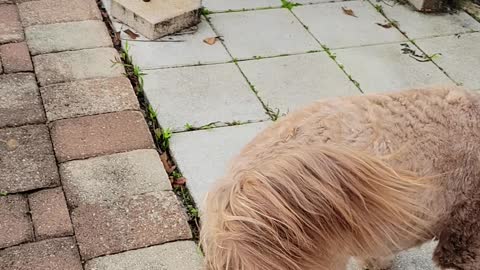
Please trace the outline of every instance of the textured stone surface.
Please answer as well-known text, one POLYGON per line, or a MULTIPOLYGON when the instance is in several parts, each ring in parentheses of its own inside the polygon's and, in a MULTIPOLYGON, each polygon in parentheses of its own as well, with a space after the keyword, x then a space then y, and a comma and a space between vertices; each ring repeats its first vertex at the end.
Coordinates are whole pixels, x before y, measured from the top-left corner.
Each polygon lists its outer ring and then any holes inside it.
POLYGON ((55 188, 53 189, 46 189, 33 193, 28 196, 33 223, 37 240, 41 239, 59 237, 71 235, 73 234, 73 229, 62 188, 55 188))
POLYGON ((349 1, 347 2, 342 2, 313 5, 307 5, 294 8, 293 11, 298 17, 308 28, 311 33, 323 44, 330 48, 337 48, 357 46, 392 42, 405 41, 406 39, 395 27, 385 28, 378 25, 375 23, 387 23, 384 17, 379 13, 375 9, 368 1, 349 1), (347 16, 343 12, 342 8, 352 9, 357 17, 347 16))
POLYGON ((217 179, 222 176, 227 165, 230 159, 234 157, 254 136, 272 122, 264 122, 262 123, 246 124, 244 125, 218 128, 207 130, 178 133, 174 134, 170 142, 170 148, 175 159, 184 176, 188 179, 187 185, 197 205, 200 207, 206 193, 217 179))
POLYGON ((164 67, 191 65, 195 65, 199 63, 204 64, 227 62, 232 60, 220 41, 212 45, 206 44, 203 40, 207 38, 215 37, 216 35, 209 24, 203 18, 202 21, 198 26, 198 31, 181 35, 169 36, 161 39, 162 42, 148 42, 138 40, 131 40, 123 31, 122 38, 128 39, 128 44, 130 48, 130 53, 135 56, 133 59, 134 63, 143 69, 154 69, 164 67), (179 41, 177 42, 168 42, 170 41, 179 41))
POLYGON ((276 0, 237 0, 233 1, 217 0, 203 0, 202 3, 207 10, 215 12, 220 11, 240 10, 249 9, 253 9, 273 7, 277 7, 281 6, 281 2, 276 0))
POLYGON ((65 118, 71 118, 81 116, 98 114, 118 111, 131 110, 139 110, 138 101, 130 82, 126 77, 122 76, 123 77, 106 78, 86 80, 51 85, 40 88, 45 109, 48 120, 52 121, 65 118))
POLYGON ((287 9, 268 9, 242 12, 215 14, 209 15, 214 28, 219 35, 223 37, 225 45, 233 57, 240 59, 252 58, 255 56, 273 56, 277 55, 298 53, 321 49, 320 45, 310 35, 307 31, 287 9))
MULTIPOLYGON (((3 248, 19 244, 24 242, 33 240, 33 228, 28 215, 28 203, 26 198, 21 195, 10 195, 6 196, 0 196, 0 248, 3 248)), ((1 186, 0 184, 0 189, 4 189, 1 186)))
POLYGON ((101 47, 112 47, 112 42, 107 29, 103 21, 90 20, 88 21, 73 22, 44 25, 37 25, 25 28, 26 39, 32 55, 74 50, 87 49, 101 47))
POLYGON ((43 0, 39 1, 30 1, 18 4, 18 5, 23 27, 40 24, 50 24, 64 22, 91 20, 101 20, 102 18, 95 0, 43 0))
POLYGON ((57 168, 47 127, 43 125, 37 125, 33 126, 27 126, 12 128, 0 129, 0 155, 1 159, 0 174, 0 190, 10 193, 20 192, 59 185, 59 180, 57 168))
POLYGON ((33 60, 38 80, 41 86, 58 83, 86 79, 106 77, 113 77, 122 76, 125 72, 123 66, 119 64, 113 65, 113 62, 119 60, 119 56, 116 50, 112 48, 98 48, 75 51, 71 51, 34 56, 33 60))
POLYGON ((17 7, 14 5, 0 4, 0 44, 4 43, 21 41, 24 39, 24 35, 20 20, 18 13, 17 7))
POLYGON ((401 30, 405 32, 409 38, 415 39, 420 38, 455 34, 468 32, 473 30, 480 31, 480 24, 474 19, 463 11, 451 14, 447 13, 435 14, 427 14, 416 12, 409 5, 395 5, 392 7, 384 4, 378 3, 382 5, 385 13, 390 19, 398 21, 401 30))
POLYGON ((88 259, 102 255, 120 252, 149 246, 177 240, 191 239, 191 233, 186 214, 176 196, 173 192, 163 192, 161 193, 152 193, 126 198, 113 202, 90 204, 84 204, 72 210, 72 218, 79 247, 83 259, 88 259))
POLYGON ((139 112, 129 111, 90 116, 72 119, 60 120, 53 123, 51 130, 53 143, 56 155, 59 162, 63 162, 76 159, 82 159, 96 156, 141 149, 155 148, 152 138, 142 114, 139 112))
POLYGON ((7 73, 20 72, 24 72, 33 71, 33 66, 30 57, 29 50, 25 42, 18 43, 13 43, 7 44, 0 46, 0 56, 2 60, 3 64, 4 72, 7 73))
POLYGON ((82 270, 82 267, 75 242, 72 238, 56 238, 33 243, 26 244, 6 249, 0 251, 0 270, 82 270))
POLYGON ((82 204, 93 204, 97 202, 111 202, 119 199, 125 197, 153 192, 159 192, 167 190, 171 190, 171 185, 156 150, 149 149, 147 150, 137 150, 129 152, 64 163, 60 165, 60 172, 68 202, 71 207, 76 207, 82 204))
MULTIPOLYGON (((345 66, 345 70, 356 80, 359 82, 362 90, 367 93, 403 90, 418 87, 453 85, 453 82, 431 62, 420 62, 414 59, 407 54, 402 53, 400 44, 390 44, 388 45, 380 45, 339 50, 335 51, 338 61, 345 66)), ((418 54, 422 54, 413 44, 409 43, 410 48, 417 51, 418 54)))
POLYGON ((151 0, 147 2, 143 1, 119 0, 112 0, 111 7, 111 12, 114 17, 125 23, 150 39, 156 39, 164 36, 192 26, 199 23, 200 17, 201 0, 151 0))
POLYGON ((465 87, 472 90, 475 89, 480 89, 480 38, 480 33, 473 33, 459 36, 440 37, 431 39, 418 40, 417 43, 427 54, 432 55, 437 53, 441 53, 440 57, 436 57, 434 61, 438 64, 456 81, 460 83, 465 87))
POLYGON ((145 93, 153 108, 157 111, 159 120, 161 125, 176 130, 184 130, 187 123, 197 127, 214 122, 226 122, 256 120, 260 120, 268 118, 261 104, 236 66, 231 64, 227 64, 169 69, 150 71, 145 78, 145 93))
POLYGON ((146 248, 103 257, 94 259, 86 263, 85 268, 87 270, 157 270, 199 270, 203 269, 203 260, 195 243, 191 241, 179 241, 146 248))
POLYGON ((45 115, 34 75, 32 74, 21 74, 12 74, 0 75, 0 127, 11 126, 17 126, 27 124, 41 123, 46 121, 45 115))
POLYGON ((337 96, 356 95, 361 93, 332 59, 324 52, 264 59, 253 61, 242 61, 238 63, 240 67, 252 85, 254 85, 260 97, 270 108, 279 109, 281 113, 285 113, 306 105, 318 99, 337 96))

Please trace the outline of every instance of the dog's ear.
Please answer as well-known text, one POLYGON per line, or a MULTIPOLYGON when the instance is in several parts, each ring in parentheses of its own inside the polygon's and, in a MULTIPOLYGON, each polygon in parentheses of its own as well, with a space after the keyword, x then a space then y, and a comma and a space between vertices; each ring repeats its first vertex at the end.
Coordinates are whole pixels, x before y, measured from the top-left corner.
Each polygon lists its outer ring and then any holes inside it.
POLYGON ((443 223, 443 227, 438 238, 439 242, 434 252, 433 258, 437 265, 445 269, 470 270, 480 270, 480 199, 473 199, 464 201, 454 206, 451 213, 443 223))

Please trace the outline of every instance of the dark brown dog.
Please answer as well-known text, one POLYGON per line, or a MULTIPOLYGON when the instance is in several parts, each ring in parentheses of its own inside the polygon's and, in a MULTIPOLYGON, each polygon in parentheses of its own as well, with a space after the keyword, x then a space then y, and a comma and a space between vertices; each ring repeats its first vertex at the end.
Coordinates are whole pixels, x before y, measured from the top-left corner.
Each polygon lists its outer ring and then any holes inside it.
POLYGON ((232 163, 226 175, 208 195, 203 213, 202 241, 206 257, 207 268, 213 270, 344 270, 349 257, 359 257, 371 270, 389 267, 391 255, 435 238, 439 240, 433 259, 441 269, 480 270, 480 95, 466 91, 451 89, 430 89, 405 91, 391 94, 341 98, 317 102, 306 108, 290 114, 257 136, 232 163))

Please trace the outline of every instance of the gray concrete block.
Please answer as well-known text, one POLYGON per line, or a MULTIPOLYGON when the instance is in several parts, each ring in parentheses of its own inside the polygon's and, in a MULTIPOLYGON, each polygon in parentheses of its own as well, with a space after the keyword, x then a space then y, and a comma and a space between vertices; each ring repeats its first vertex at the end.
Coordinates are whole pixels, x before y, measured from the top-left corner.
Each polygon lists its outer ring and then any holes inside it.
POLYGON ((200 20, 200 16, 201 0, 152 0, 147 2, 143 1, 119 0, 113 0, 111 4, 111 12, 113 16, 141 33, 149 39, 156 39, 166 35, 171 34, 188 27, 198 24, 200 20))
POLYGON ((281 1, 277 0, 226 0, 228 1, 222 0, 203 0, 203 6, 208 10, 213 12, 217 12, 237 10, 244 10, 264 8, 275 7, 281 7, 281 1))
POLYGON ((85 266, 85 270, 172 270, 199 270, 203 269, 202 258, 195 243, 191 241, 178 241, 156 246, 135 250, 113 255, 93 259, 87 262, 85 266))
POLYGON ((187 123, 193 126, 198 127, 214 122, 226 123, 236 121, 256 121, 268 118, 262 106, 234 63, 225 64, 154 70, 148 71, 145 77, 144 91, 153 109, 157 111, 160 125, 165 128, 170 128, 176 131, 184 130, 187 123))
POLYGON ((218 128, 208 130, 194 131, 174 134, 170 142, 170 148, 174 158, 182 173, 187 179, 187 185, 197 205, 201 207, 206 193, 211 187, 224 173, 229 161, 240 152, 243 147, 257 134, 272 122, 265 122, 218 128))
POLYGON ((87 49, 101 47, 112 47, 112 42, 104 21, 91 21, 72 22, 44 25, 38 25, 27 27, 25 30, 26 39, 31 53, 33 55, 57 52, 73 50, 87 49))

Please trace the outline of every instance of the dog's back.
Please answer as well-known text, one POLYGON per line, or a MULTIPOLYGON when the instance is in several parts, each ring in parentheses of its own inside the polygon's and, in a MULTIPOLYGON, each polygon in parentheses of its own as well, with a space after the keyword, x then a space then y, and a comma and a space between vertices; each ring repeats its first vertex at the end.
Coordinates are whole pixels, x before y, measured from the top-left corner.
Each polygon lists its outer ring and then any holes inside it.
POLYGON ((461 200, 457 195, 475 191, 479 184, 464 177, 476 175, 478 157, 480 98, 475 94, 461 90, 433 89, 408 91, 385 95, 371 95, 319 101, 280 120, 255 138, 233 162, 225 178, 209 196, 206 206, 204 236, 207 260, 211 269, 311 269, 343 269, 345 256, 365 256, 370 253, 399 249, 439 234, 451 208, 461 200), (433 177, 429 183, 422 177, 433 177))

